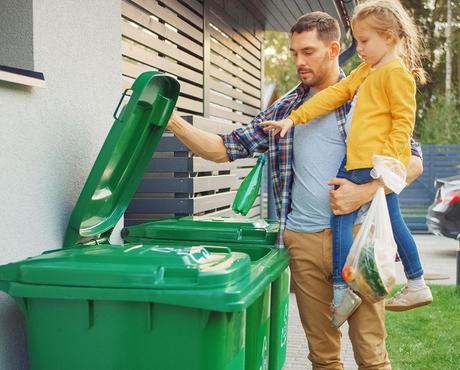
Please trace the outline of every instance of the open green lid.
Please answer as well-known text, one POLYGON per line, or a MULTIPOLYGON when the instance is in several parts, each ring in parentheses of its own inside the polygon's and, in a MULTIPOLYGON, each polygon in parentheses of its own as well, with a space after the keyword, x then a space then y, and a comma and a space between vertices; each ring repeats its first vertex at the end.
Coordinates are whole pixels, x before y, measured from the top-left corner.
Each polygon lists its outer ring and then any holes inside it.
POLYGON ((122 236, 125 241, 132 242, 147 242, 150 240, 176 240, 201 242, 258 244, 269 245, 274 245, 279 228, 279 222, 269 222, 263 219, 246 219, 226 217, 209 218, 198 216, 188 216, 188 217, 165 219, 153 221, 124 228, 122 232, 122 236))
POLYGON ((180 88, 178 81, 172 77, 154 72, 145 72, 138 77, 131 88, 125 91, 114 113, 114 123, 103 145, 85 184, 70 218, 64 241, 64 247, 70 247, 79 242, 84 242, 90 239, 95 239, 102 234, 109 235, 111 231, 125 211, 142 178, 165 129, 178 97, 180 88), (129 90, 133 90, 128 102, 117 118, 117 113, 124 98, 129 90))

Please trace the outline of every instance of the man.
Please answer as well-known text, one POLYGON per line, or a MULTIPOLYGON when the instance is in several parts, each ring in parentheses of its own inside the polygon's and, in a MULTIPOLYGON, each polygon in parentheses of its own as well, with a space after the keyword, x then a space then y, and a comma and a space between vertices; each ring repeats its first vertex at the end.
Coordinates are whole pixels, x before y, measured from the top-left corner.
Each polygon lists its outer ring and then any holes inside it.
MULTIPOLYGON (((314 12, 302 16, 291 29, 291 51, 302 83, 259 115, 246 127, 221 136, 205 132, 190 125, 174 113, 168 126, 193 152, 204 158, 218 162, 230 161, 268 151, 270 157, 274 191, 280 226, 279 245, 285 244, 291 257, 292 279, 302 323, 307 337, 313 369, 343 369, 340 357, 340 331, 332 327, 330 306, 332 299, 332 240, 329 222, 332 209, 335 214, 349 213, 370 201, 378 186, 377 182, 361 185, 356 185, 344 179, 334 179, 345 153, 346 119, 347 105, 306 125, 298 125, 283 138, 264 132, 260 122, 282 119, 315 93, 335 83, 342 77, 338 62, 340 50, 340 29, 337 21, 326 13, 314 12), (330 190, 332 185, 339 185, 338 190, 330 190)), ((384 301, 374 304, 363 302, 349 319, 349 334, 359 369, 391 369, 385 345, 384 301)), ((408 182, 412 181, 423 171, 420 156, 415 147, 408 170, 408 182)))

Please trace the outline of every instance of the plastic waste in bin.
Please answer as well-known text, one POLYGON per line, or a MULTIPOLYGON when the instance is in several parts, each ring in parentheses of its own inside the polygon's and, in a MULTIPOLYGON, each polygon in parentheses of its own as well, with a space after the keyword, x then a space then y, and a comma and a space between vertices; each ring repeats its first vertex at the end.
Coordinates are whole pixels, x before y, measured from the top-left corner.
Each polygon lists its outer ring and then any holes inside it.
POLYGON ((122 230, 122 236, 125 241, 133 243, 150 243, 154 242, 174 244, 178 242, 193 245, 198 242, 204 245, 224 245, 233 251, 247 253, 250 257, 255 271, 269 271, 279 264, 283 265, 272 281, 268 307, 265 295, 260 297, 248 310, 246 337, 247 346, 246 353, 246 370, 262 368, 268 351, 270 370, 281 370, 286 359, 288 319, 289 289, 290 276, 288 267, 289 259, 286 249, 276 249, 274 245, 279 228, 278 222, 271 222, 261 219, 238 219, 226 217, 212 218, 190 216, 186 217, 158 220, 138 225, 127 227, 122 230), (263 343, 265 337, 262 333, 269 326, 270 328, 269 343, 263 343), (270 250, 270 259, 265 253, 266 249, 270 250))

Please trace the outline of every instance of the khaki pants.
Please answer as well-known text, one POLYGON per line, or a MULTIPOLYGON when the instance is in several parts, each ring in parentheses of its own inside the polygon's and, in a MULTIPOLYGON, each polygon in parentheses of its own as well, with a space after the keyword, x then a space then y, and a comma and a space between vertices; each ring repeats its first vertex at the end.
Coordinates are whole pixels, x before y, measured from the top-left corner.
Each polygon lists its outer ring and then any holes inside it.
MULTIPOLYGON (((340 347, 341 333, 339 329, 332 328, 330 323, 331 317, 330 307, 332 300, 332 235, 330 229, 315 233, 302 233, 286 230, 284 234, 284 240, 289 252, 291 259, 292 284, 296 297, 302 324, 307 338, 309 350, 309 357, 314 369, 344 370, 340 357, 340 347)), ((364 300, 363 302, 349 319, 349 334, 352 344, 355 358, 360 370, 387 370, 391 368, 385 344, 386 333, 384 323, 384 301, 372 305, 364 300)), ((354 232, 359 229, 355 227, 354 232)))

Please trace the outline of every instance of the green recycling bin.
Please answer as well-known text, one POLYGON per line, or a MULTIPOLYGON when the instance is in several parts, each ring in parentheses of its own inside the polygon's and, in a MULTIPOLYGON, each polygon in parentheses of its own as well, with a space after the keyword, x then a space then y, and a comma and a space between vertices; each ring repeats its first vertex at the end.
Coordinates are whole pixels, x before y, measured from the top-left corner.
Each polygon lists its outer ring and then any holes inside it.
POLYGON ((64 249, 50 250, 39 256, 0 266, 0 289, 15 298, 24 314, 26 321, 31 370, 178 370, 246 370, 246 361, 257 351, 254 347, 261 343, 266 357, 259 368, 267 368, 269 335, 253 318, 258 315, 259 322, 269 322, 262 317, 268 311, 272 283, 286 267, 273 248, 259 248, 256 256, 222 246, 205 246, 198 242, 136 243, 113 245, 108 242, 113 229, 126 209, 140 181, 166 126, 179 94, 179 83, 171 77, 153 72, 140 74, 133 86, 128 103, 120 110, 126 90, 114 114, 115 121, 84 186, 71 216, 64 241, 64 249), (249 343, 246 334, 249 329, 257 338, 249 343), (263 313, 253 313, 254 306, 263 313))
POLYGON ((164 244, 185 243, 190 246, 199 243, 203 245, 220 245, 228 247, 233 251, 246 253, 250 256, 254 270, 259 271, 263 274, 279 264, 283 266, 271 281, 270 296, 266 296, 268 291, 262 296, 248 309, 246 335, 246 370, 267 369, 265 361, 268 353, 268 370, 282 370, 286 358, 288 319, 289 289, 290 276, 288 267, 289 259, 286 249, 276 249, 274 245, 279 227, 278 222, 271 222, 261 219, 238 219, 226 217, 212 218, 190 216, 186 217, 158 220, 138 225, 127 227, 122 230, 122 236, 125 241, 132 243, 143 243, 160 242, 164 244), (268 248, 271 252, 271 258, 268 264, 264 252, 268 248), (269 330, 269 343, 264 341, 269 330))
POLYGON ((231 251, 227 248, 183 247, 177 245, 173 248, 159 245, 121 245, 100 244, 96 245, 76 245, 70 248, 51 251, 40 256, 0 267, 0 288, 15 298, 26 318, 27 332, 31 370, 175 370, 179 369, 198 370, 244 370, 245 352, 245 332, 247 312, 253 301, 263 297, 269 283, 263 275, 255 275, 251 270, 250 257, 246 254, 231 251))

